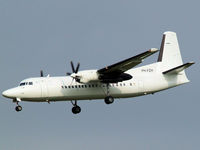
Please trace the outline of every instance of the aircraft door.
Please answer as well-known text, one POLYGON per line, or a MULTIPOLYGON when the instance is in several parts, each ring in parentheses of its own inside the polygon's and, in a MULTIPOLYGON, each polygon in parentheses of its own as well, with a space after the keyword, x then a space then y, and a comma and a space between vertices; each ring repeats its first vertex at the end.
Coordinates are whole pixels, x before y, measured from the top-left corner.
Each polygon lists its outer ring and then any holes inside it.
POLYGON ((44 99, 44 97, 47 98, 48 98, 48 90, 45 78, 44 81, 43 79, 40 83, 41 87, 41 95, 44 99))
POLYGON ((144 86, 143 82, 139 80, 138 83, 138 93, 142 93, 146 90, 144 90, 144 86))

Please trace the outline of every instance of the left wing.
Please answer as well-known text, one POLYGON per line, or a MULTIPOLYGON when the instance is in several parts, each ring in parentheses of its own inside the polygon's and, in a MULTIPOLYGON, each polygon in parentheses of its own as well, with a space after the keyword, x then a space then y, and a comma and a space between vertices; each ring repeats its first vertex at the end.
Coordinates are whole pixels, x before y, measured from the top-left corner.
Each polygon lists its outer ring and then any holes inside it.
POLYGON ((108 66, 104 68, 100 69, 97 71, 100 76, 100 80, 103 82, 119 82, 125 80, 131 79, 133 77, 128 74, 124 73, 126 71, 134 67, 142 62, 146 57, 150 56, 158 51, 158 49, 154 48, 151 49, 145 52, 140 54, 127 59, 112 65, 108 66))
POLYGON ((134 67, 142 62, 146 57, 150 56, 158 51, 158 49, 153 48, 145 52, 140 54, 127 59, 112 65, 106 67, 98 70, 98 73, 101 74, 109 74, 118 73, 122 73, 134 67))

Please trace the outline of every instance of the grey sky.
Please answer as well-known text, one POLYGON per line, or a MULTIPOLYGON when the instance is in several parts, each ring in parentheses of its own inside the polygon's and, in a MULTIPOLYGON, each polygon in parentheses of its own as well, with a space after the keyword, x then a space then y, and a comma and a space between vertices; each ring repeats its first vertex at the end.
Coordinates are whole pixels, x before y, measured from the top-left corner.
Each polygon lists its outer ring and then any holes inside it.
MULTIPOLYGON (((0 67, 1 71, 0 86, 1 91, 15 86, 24 78, 39 76, 40 69, 44 69, 44 73, 52 76, 63 75, 71 70, 69 63, 72 59, 75 63, 81 61, 81 69, 89 69, 100 68, 128 57, 133 56, 153 47, 159 48, 163 32, 170 30, 177 32, 182 55, 184 62, 193 61, 197 63, 186 71, 191 82, 185 85, 152 95, 141 97, 126 99, 116 100, 114 104, 107 106, 102 100, 98 101, 82 101, 79 103, 82 108, 81 114, 75 116, 71 112, 71 106, 70 102, 61 102, 49 104, 43 103, 32 103, 22 102, 23 111, 17 114, 14 109, 15 105, 9 100, 1 96, 0 107, 0 149, 9 150, 53 150, 57 149, 62 150, 70 149, 81 150, 85 149, 90 150, 114 149, 117 150, 126 149, 149 150, 179 150, 198 149, 200 140, 200 121, 199 117, 200 111, 199 107, 200 105, 198 89, 199 87, 199 60, 200 56, 199 47, 200 24, 199 17, 200 12, 199 7, 199 1, 157 0, 153 0, 149 1, 145 0, 103 0, 99 1, 91 0, 55 0, 36 0, 32 1, 22 0, 0 0, 0 67)), ((145 60, 144 64, 152 63, 157 60, 157 55, 145 60)))

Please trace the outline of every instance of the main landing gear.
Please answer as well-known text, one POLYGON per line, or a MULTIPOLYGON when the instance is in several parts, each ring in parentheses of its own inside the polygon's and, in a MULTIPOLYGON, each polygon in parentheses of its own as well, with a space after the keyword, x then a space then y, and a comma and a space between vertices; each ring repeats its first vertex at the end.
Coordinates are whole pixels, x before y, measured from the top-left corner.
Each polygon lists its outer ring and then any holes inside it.
POLYGON ((107 95, 104 100, 104 101, 106 104, 110 104, 114 102, 114 99, 111 95, 110 97, 109 84, 110 83, 106 84, 107 91, 106 95, 107 95))
POLYGON ((111 96, 106 96, 104 100, 105 103, 108 104, 112 104, 114 102, 114 98, 111 96))
POLYGON ((73 101, 75 102, 71 101, 71 102, 73 106, 72 108, 72 112, 73 114, 77 114, 81 112, 81 108, 77 105, 77 100, 73 101))

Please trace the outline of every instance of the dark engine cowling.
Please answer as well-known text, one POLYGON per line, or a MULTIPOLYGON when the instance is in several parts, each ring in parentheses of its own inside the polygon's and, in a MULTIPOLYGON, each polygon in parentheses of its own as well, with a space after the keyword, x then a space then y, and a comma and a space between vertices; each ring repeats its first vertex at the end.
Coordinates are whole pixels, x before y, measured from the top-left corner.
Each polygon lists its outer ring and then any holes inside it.
POLYGON ((132 76, 130 74, 124 73, 120 73, 122 74, 107 74, 101 75, 99 76, 99 80, 104 83, 115 83, 124 81, 132 79, 132 76))

